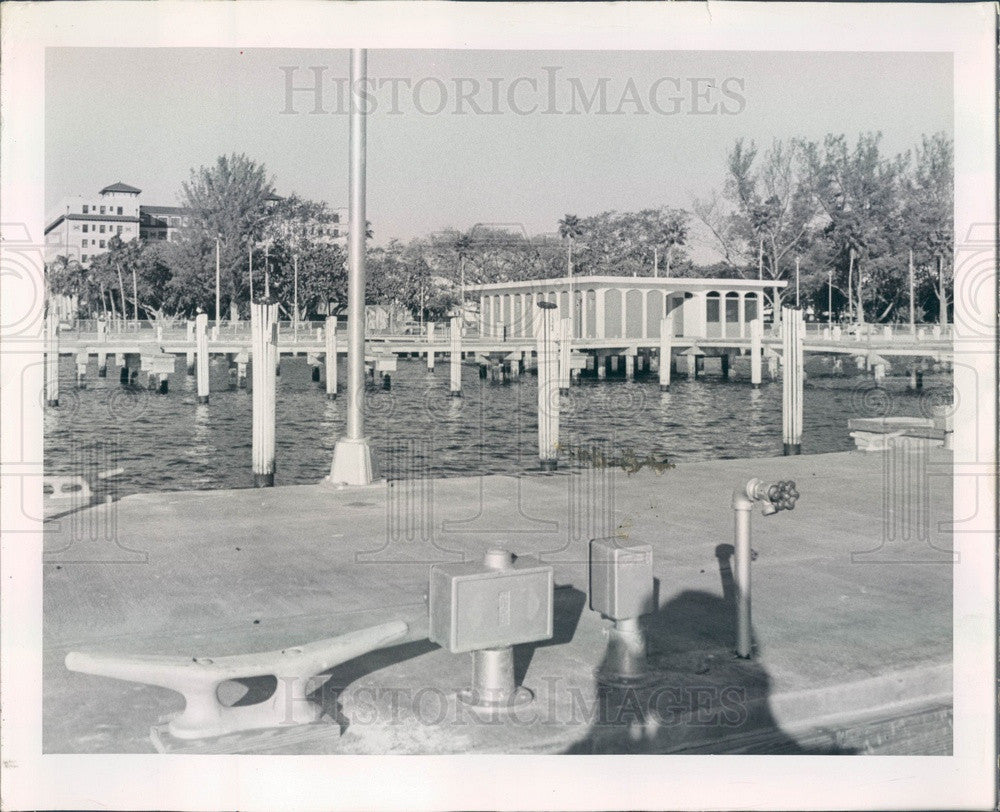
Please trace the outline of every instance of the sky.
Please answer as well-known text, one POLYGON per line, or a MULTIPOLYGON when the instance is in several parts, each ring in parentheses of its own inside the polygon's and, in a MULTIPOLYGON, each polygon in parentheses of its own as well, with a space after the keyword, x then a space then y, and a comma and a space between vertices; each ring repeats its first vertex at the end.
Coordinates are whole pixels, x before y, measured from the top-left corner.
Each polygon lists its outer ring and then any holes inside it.
MULTIPOLYGON (((553 233, 563 215, 669 206, 687 208, 724 184, 726 154, 738 137, 753 139, 760 145, 794 136, 820 140, 828 133, 845 133, 852 142, 860 132, 882 131, 887 153, 911 150, 925 133, 953 130, 951 54, 944 53, 369 50, 370 110, 368 118, 368 215, 379 243, 490 223, 533 234, 553 233)), ((345 207, 348 181, 347 51, 283 50, 58 48, 46 51, 46 211, 51 211, 64 196, 89 195, 118 180, 142 188, 144 204, 175 205, 192 168, 211 164, 220 154, 243 153, 265 164, 279 194, 295 193, 345 207)), ((696 235, 690 252, 697 262, 715 259, 707 242, 696 235)))

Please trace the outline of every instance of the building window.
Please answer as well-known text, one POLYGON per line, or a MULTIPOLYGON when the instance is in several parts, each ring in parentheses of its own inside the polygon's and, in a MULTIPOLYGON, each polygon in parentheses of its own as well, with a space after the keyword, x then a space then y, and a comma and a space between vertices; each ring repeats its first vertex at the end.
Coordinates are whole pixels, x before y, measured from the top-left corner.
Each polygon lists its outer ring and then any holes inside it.
POLYGON ((88 261, 88 255, 84 254, 83 253, 81 260, 84 263, 88 261))
POLYGON ((103 215, 104 215, 106 211, 106 207, 102 205, 101 207, 100 205, 100 214, 103 215))
POLYGON ((169 222, 171 227, 178 227, 179 225, 179 218, 177 217, 171 217, 169 222))
POLYGON ((341 222, 340 221, 339 214, 336 213, 332 215, 332 222, 337 223, 341 222))
POLYGON ((85 214, 89 213, 89 206, 85 203, 82 207, 82 213, 85 214))
POLYGON ((105 240, 100 240, 100 244, 99 247, 101 248, 105 248, 105 240))
POLYGON ((81 242, 81 247, 87 247, 88 243, 88 241, 87 239, 83 239, 81 242))
POLYGON ((119 206, 118 208, 117 206, 117 213, 118 215, 122 215, 123 213, 123 207, 119 206))
POLYGON ((117 228, 116 232, 117 234, 121 234, 123 230, 123 227, 119 225, 117 228))
POLYGON ((82 232, 85 233, 89 232, 88 231, 88 224, 83 224, 82 228, 82 232))

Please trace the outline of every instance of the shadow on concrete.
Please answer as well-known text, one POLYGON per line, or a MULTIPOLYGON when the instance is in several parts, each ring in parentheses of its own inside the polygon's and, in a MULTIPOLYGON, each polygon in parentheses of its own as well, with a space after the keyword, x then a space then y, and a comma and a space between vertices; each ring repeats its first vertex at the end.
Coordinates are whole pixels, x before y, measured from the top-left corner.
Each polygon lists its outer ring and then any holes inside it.
MULTIPOLYGON (((735 656, 735 587, 731 568, 732 545, 720 544, 716 549, 724 597, 701 591, 687 590, 641 620, 647 643, 648 678, 635 685, 596 685, 597 701, 591 714, 587 736, 563 752, 571 754, 664 753, 692 753, 801 754, 824 755, 853 753, 830 742, 830 747, 806 748, 782 731, 769 709, 771 682, 765 667, 757 660, 744 660, 735 656)), ((610 651, 604 655, 600 671, 609 664, 610 651)))
POLYGON ((321 704, 327 716, 334 720, 340 727, 341 736, 345 733, 350 724, 349 720, 343 713, 339 697, 351 684, 368 675, 380 670, 417 657, 440 648, 426 639, 420 639, 369 652, 362 656, 338 665, 318 676, 327 680, 309 694, 309 698, 321 704))
POLYGON ((553 597, 553 635, 550 639, 533 643, 514 646, 514 672, 516 685, 522 685, 536 649, 569 643, 573 638, 587 600, 585 593, 569 585, 556 586, 553 597))

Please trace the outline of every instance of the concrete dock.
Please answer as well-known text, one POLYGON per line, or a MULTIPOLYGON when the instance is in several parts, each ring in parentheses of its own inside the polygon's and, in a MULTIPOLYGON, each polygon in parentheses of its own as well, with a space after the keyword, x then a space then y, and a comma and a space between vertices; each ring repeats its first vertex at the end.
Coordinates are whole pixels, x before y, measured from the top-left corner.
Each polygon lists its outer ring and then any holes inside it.
MULTIPOLYGON (((337 753, 567 753, 672 752, 951 753, 952 631, 951 452, 936 448, 887 454, 861 452, 682 464, 662 471, 593 467, 593 461, 554 474, 405 481, 341 490, 325 485, 138 495, 57 517, 45 525, 44 604, 44 752, 337 753), (329 713, 325 722, 181 743, 151 727, 183 707, 182 696, 164 689, 69 672, 62 663, 69 650, 207 656, 265 651, 300 644, 391 620, 409 623, 408 641, 334 668, 316 692, 329 713), (454 693, 471 679, 471 656, 451 654, 427 641, 427 571, 433 562, 477 559, 493 545, 540 556, 555 569, 555 631, 551 641, 515 647, 516 674, 537 699, 508 719, 478 714, 456 703, 454 693), (608 623, 587 607, 589 538, 612 534, 652 544, 659 611, 645 617, 651 679, 636 688, 597 689, 594 674, 606 653, 608 623), (754 477, 796 480, 801 497, 794 511, 752 519, 754 660, 740 660, 733 654, 735 626, 729 557, 733 540, 732 490, 754 477)), ((267 685, 229 685, 231 702, 267 696, 267 685)))

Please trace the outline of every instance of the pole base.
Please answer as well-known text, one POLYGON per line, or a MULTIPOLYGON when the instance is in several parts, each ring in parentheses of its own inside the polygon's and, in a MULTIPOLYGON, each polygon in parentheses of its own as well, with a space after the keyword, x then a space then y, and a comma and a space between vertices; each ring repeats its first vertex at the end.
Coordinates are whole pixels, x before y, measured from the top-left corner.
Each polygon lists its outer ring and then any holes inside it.
POLYGON ((540 459, 540 466, 541 470, 546 471, 553 471, 557 470, 557 459, 540 459))
POLYGON ((598 683, 608 686, 635 686, 649 681, 651 677, 647 667, 645 638, 637 617, 616 622, 614 627, 608 629, 608 645, 604 661, 595 674, 598 683))
POLYGON ((785 456, 794 455, 801 455, 801 443, 783 443, 783 453, 785 456))
POLYGON ((751 388, 756 390, 760 388, 761 384, 759 383, 751 383, 751 388))
POLYGON ((335 445, 331 472, 325 480, 332 484, 359 485, 369 485, 377 479, 377 470, 372 456, 368 438, 353 439, 347 438, 340 438, 335 445))
POLYGON ((669 392, 670 390, 670 385, 668 384, 660 384, 659 389, 660 392, 669 392))
POLYGON ((209 395, 198 395, 197 398, 197 404, 209 404, 209 395))
POLYGON ((477 650, 473 652, 473 683, 471 687, 458 691, 457 697, 460 702, 475 708, 487 710, 503 710, 521 706, 533 701, 534 695, 532 691, 522 686, 517 686, 514 679, 513 647, 477 650))
POLYGON ((568 387, 565 388, 561 387, 559 389, 559 394, 562 395, 568 395, 570 391, 568 387))
POLYGON ((450 393, 451 397, 456 398, 461 398, 463 393, 459 390, 452 390, 450 393))
POLYGON ((336 400, 337 398, 337 393, 333 392, 335 393, 327 393, 325 397, 329 400, 336 400))
POLYGON ((270 487, 274 487, 274 472, 270 473, 264 474, 253 473, 253 485, 255 488, 270 487))
POLYGON ((59 407, 59 398, 55 399, 50 399, 46 400, 46 405, 50 407, 59 407))

